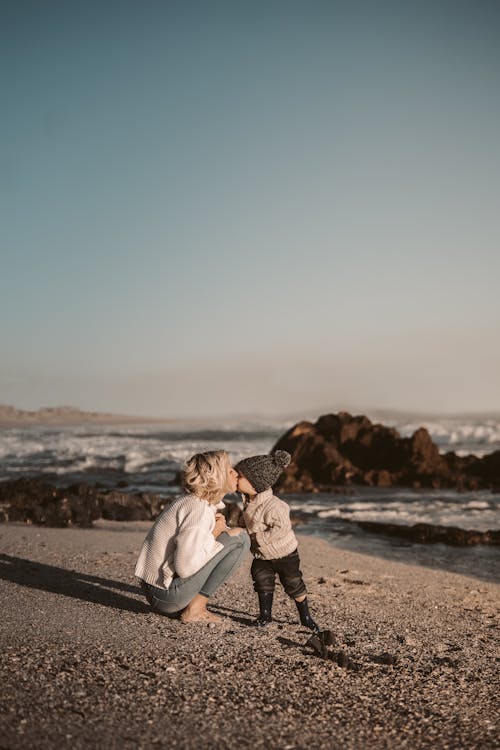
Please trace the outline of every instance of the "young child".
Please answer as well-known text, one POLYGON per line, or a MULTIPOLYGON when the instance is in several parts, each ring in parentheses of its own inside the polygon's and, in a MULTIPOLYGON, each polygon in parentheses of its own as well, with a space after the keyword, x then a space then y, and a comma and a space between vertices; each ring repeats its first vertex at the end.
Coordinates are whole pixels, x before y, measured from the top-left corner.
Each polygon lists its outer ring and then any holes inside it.
POLYGON ((244 496, 244 519, 251 541, 251 550, 254 556, 251 571, 255 590, 258 594, 260 611, 256 624, 262 627, 268 625, 272 619, 271 615, 276 572, 287 594, 294 599, 299 613, 301 624, 315 632, 320 630, 309 613, 306 588, 299 568, 300 562, 297 546, 297 539, 292 529, 288 504, 273 494, 272 487, 276 482, 284 468, 290 463, 291 457, 288 452, 279 450, 270 455, 259 455, 244 459, 235 466, 238 476, 238 489, 244 496))

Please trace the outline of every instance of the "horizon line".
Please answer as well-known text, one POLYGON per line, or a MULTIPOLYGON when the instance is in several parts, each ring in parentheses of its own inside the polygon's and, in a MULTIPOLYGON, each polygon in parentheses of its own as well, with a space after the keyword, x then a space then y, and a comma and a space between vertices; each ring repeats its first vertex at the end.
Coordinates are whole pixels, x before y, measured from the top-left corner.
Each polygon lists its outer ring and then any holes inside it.
POLYGON ((42 416, 43 412, 52 412, 56 418, 59 412, 60 416, 67 412, 102 420, 108 419, 112 420, 152 422, 159 423, 172 423, 200 421, 204 422, 222 420, 246 419, 267 421, 276 419, 306 421, 310 418, 343 412, 349 413, 353 416, 379 417, 377 416, 416 418, 422 419, 437 418, 481 418, 500 419, 500 411, 471 410, 461 411, 442 411, 407 409, 391 407, 365 407, 361 408, 348 405, 344 407, 312 408, 295 409, 289 412, 262 413, 257 411, 251 412, 235 412, 207 415, 158 416, 86 409, 74 405, 62 404, 54 406, 41 406, 36 409, 25 409, 8 404, 0 403, 0 410, 16 411, 22 419, 23 415, 42 416))

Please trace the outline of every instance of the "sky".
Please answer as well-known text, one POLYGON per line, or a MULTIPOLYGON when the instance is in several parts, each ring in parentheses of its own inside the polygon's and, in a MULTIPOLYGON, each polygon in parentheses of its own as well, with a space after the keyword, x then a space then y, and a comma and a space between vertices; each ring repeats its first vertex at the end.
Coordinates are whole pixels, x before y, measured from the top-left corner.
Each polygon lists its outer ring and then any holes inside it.
POLYGON ((68 404, 84 409, 163 417, 301 413, 306 410, 389 409, 447 413, 500 412, 500 4, 495 0, 398 2, 160 1, 2 1, 0 30, 0 402, 26 409, 68 404))

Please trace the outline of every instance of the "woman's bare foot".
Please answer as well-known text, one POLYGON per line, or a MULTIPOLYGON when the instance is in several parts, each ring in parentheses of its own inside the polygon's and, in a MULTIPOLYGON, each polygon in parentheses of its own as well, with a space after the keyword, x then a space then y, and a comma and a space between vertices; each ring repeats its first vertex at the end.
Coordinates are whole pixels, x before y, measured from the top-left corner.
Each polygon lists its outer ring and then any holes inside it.
POLYGON ((208 611, 206 607, 208 598, 198 593, 191 601, 181 614, 180 619, 183 623, 200 622, 219 622, 221 618, 208 611))

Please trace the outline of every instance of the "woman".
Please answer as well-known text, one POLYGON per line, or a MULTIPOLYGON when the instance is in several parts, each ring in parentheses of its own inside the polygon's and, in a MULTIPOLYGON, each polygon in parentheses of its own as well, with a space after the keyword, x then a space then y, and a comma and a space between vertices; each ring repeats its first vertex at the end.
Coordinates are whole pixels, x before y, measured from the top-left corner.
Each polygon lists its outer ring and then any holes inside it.
POLYGON ((134 574, 139 578, 147 600, 155 611, 169 615, 182 612, 180 619, 185 623, 201 621, 213 622, 221 619, 207 610, 208 599, 242 562, 250 547, 249 536, 243 528, 228 529, 223 514, 216 513, 217 507, 226 493, 236 491, 238 474, 231 466, 228 454, 224 451, 213 451, 194 455, 187 463, 184 470, 184 485, 186 493, 167 506, 156 520, 143 543, 134 574))

